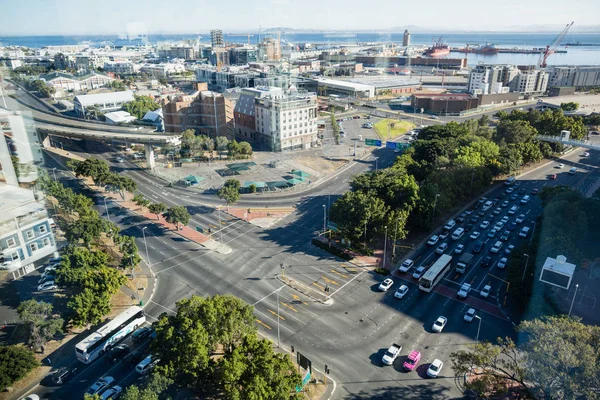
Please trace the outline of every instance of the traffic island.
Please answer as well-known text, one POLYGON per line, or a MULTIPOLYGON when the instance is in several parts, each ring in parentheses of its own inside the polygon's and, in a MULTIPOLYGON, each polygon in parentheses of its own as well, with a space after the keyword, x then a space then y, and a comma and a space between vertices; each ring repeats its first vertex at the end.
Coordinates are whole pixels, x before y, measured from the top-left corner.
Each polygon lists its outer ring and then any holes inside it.
POLYGON ((322 292, 314 289, 306 285, 287 276, 283 275, 278 275, 277 277, 280 281, 297 291, 322 304, 327 305, 332 305, 333 301, 327 292, 322 292))

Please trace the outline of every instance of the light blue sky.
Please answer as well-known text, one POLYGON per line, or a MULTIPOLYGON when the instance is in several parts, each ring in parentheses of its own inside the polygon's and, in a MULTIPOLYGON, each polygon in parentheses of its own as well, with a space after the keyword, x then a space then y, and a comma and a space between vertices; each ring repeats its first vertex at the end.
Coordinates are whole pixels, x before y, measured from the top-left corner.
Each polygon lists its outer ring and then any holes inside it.
POLYGON ((563 25, 575 20, 575 27, 599 24, 600 0, 503 0, 499 1, 479 0, 223 0, 95 0, 3 0, 0 4, 0 35, 75 34, 117 34, 125 31, 126 23, 134 21, 145 22, 150 33, 185 33, 206 32, 217 27, 226 31, 258 30, 259 26, 319 29, 338 29, 345 30, 386 28, 413 25, 425 28, 440 28, 472 30, 511 30, 511 27, 531 25, 563 25))

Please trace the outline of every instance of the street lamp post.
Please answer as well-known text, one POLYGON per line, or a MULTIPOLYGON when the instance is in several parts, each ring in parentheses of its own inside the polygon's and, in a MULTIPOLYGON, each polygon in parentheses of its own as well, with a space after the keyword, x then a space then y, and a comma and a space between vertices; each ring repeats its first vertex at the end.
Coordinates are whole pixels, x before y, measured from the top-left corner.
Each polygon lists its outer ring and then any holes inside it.
POLYGON ((575 291, 570 308, 568 316, 569 316, 570 318, 571 314, 575 299, 578 289, 579 285, 577 283, 575 286, 575 291))
POLYGON ((437 202, 437 200, 440 195, 441 194, 436 194, 435 196, 433 212, 432 217, 432 225, 435 220, 435 214, 437 202))
POLYGON ((223 244, 223 239, 222 237, 223 233, 223 229, 221 217, 221 209, 220 207, 218 208, 219 214, 219 222, 220 240, 221 244, 223 244))
POLYGON ((392 255, 392 259, 394 259, 396 255, 395 251, 396 245, 397 235, 398 231, 398 227, 399 219, 396 220, 396 225, 394 237, 393 246, 392 255))
POLYGON ((477 333, 476 340, 477 342, 479 341, 479 337, 481 325, 482 318, 477 315, 475 315, 475 318, 479 319, 479 323, 477 333))
POLYGON ((522 277, 522 281, 523 283, 524 279, 527 269, 529 260, 529 255, 527 254, 523 254, 526 258, 526 262, 524 270, 522 277))
POLYGON ((56 174, 55 172, 57 168, 55 167, 53 168, 52 169, 55 182, 56 180, 57 182, 56 174))
POLYGON ((368 220, 366 218, 364 226, 364 244, 365 252, 367 247, 366 244, 366 240, 367 228, 367 224, 368 220))
POLYGON ((326 205, 322 205, 323 209, 323 234, 325 234, 326 230, 326 217, 327 209, 326 205))
POLYGON ((147 226, 146 226, 142 228, 143 238, 145 246, 146 255, 147 257, 147 262, 149 268, 150 266, 150 261, 149 257, 147 244, 145 235, 145 231, 147 228, 147 226))
POLYGON ((110 218, 108 207, 107 208, 106 196, 103 196, 104 203, 107 216, 107 218, 110 222, 111 221, 110 218))
POLYGON ((384 249, 383 258, 382 267, 385 268, 386 253, 387 247, 387 226, 383 227, 385 228, 384 247, 384 249))

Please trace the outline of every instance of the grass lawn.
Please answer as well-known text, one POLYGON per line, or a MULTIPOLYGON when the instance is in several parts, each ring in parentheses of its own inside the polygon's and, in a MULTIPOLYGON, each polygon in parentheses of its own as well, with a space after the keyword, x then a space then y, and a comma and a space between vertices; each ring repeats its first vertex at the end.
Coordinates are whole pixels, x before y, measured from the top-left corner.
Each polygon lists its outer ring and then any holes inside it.
POLYGON ((379 137, 383 140, 393 139, 404 134, 412 129, 416 126, 411 122, 392 119, 383 119, 374 124, 373 126, 379 137))

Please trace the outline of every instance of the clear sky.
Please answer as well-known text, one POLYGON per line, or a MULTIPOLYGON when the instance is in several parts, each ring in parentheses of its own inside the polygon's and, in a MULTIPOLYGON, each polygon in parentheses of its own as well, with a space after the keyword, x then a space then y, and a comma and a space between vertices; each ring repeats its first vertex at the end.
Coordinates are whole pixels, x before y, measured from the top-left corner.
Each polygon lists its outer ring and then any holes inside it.
POLYGON ((264 28, 279 27, 313 29, 338 29, 343 30, 382 29, 412 25, 424 28, 474 30, 509 30, 513 27, 532 25, 563 25, 575 20, 575 27, 600 24, 600 0, 505 0, 499 1, 477 0, 238 0, 94 0, 5 0, 0 3, 0 35, 79 34, 117 34, 125 31, 126 23, 136 21, 145 22, 149 33, 195 33, 217 28, 227 31, 257 31, 260 25, 264 28))

